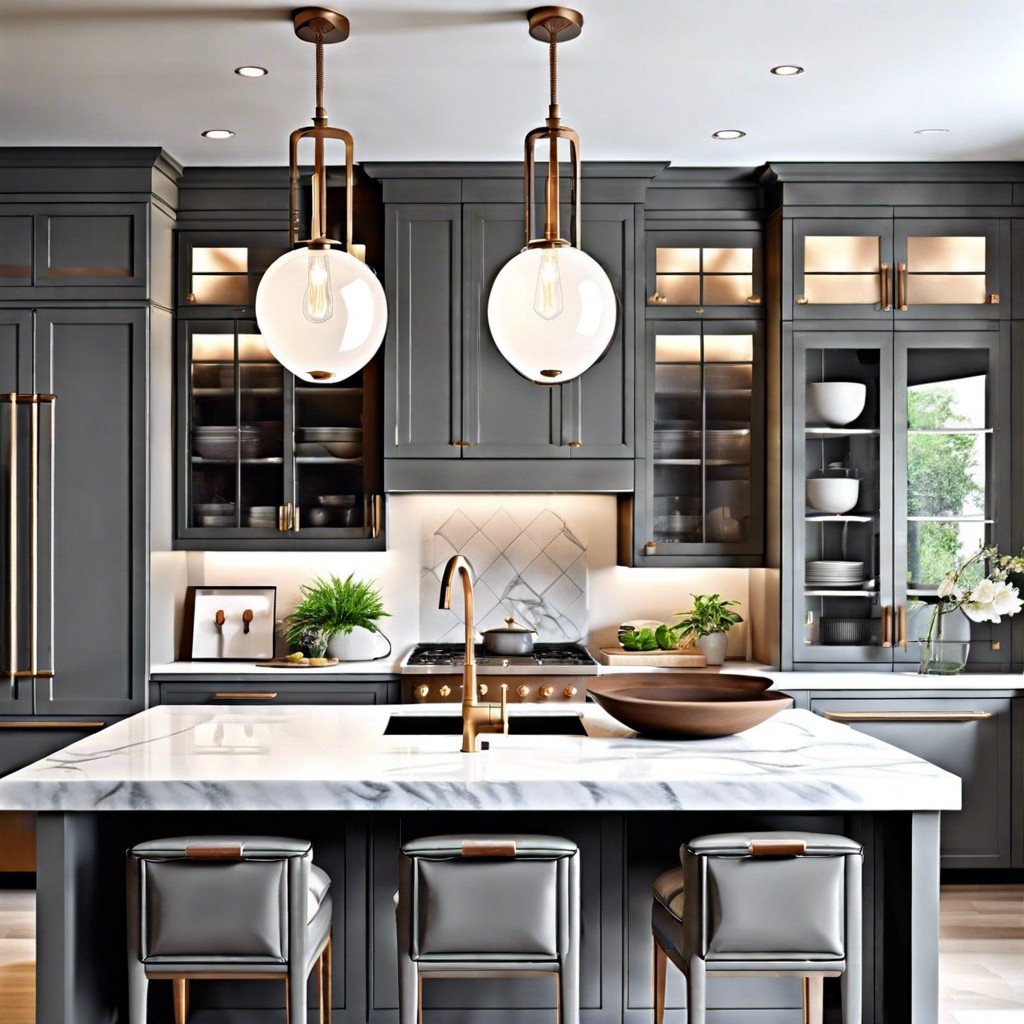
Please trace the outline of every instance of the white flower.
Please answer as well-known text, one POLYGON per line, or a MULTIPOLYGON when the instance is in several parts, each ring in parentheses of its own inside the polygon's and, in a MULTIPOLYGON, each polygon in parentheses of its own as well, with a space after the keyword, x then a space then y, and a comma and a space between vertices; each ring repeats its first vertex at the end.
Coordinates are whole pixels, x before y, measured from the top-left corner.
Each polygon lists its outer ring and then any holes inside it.
POLYGON ((1010 616, 1014 615, 1024 607, 1024 603, 1019 596, 1017 588, 1005 582, 994 583, 995 596, 993 600, 993 610, 997 616, 1005 615, 1010 616))
POLYGON ((1008 583, 983 579, 968 596, 961 609, 971 621, 1000 623, 1002 615, 1012 616, 1022 609, 1024 604, 1019 597, 1017 589, 1008 583))
POLYGON ((938 586, 938 597, 943 599, 958 596, 953 574, 947 574, 942 580, 938 586))

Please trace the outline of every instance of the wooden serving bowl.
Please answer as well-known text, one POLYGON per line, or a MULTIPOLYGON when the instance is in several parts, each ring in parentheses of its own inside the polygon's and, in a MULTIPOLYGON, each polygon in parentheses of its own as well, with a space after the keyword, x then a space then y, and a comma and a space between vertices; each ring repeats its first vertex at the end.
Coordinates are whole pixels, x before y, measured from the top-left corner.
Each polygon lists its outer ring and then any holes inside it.
POLYGON ((659 674, 655 676, 637 673, 603 676, 588 684, 588 692, 599 705, 620 722, 644 735, 662 738, 708 738, 731 735, 753 727, 793 704, 792 697, 781 692, 769 690, 771 680, 763 677, 713 673, 659 674))

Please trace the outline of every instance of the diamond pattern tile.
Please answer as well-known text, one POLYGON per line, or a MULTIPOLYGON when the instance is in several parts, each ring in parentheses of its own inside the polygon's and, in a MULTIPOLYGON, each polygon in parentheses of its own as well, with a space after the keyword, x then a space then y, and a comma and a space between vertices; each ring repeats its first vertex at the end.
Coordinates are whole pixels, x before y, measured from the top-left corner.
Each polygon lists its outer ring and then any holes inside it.
POLYGON ((460 642, 463 638, 461 596, 454 601, 454 611, 437 609, 440 576, 448 557, 459 552, 466 556, 474 566, 477 622, 478 629, 501 627, 507 615, 538 630, 537 640, 553 642, 582 640, 587 634, 587 553, 585 534, 548 506, 546 497, 514 497, 494 502, 474 501, 471 508, 441 511, 434 523, 424 523, 423 570, 420 588, 420 639, 425 642, 460 642))

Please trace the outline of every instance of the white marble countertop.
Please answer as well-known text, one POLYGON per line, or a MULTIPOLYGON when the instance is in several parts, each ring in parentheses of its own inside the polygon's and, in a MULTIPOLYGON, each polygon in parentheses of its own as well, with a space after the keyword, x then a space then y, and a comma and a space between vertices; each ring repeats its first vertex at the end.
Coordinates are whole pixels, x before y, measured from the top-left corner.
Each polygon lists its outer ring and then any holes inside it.
MULTIPOLYGON (((207 708, 203 706, 160 706, 133 716, 0 780, 0 810, 517 810, 744 810, 773 811, 942 810, 960 807, 960 779, 922 760, 859 732, 801 710, 788 710, 737 736, 697 741, 642 740, 594 705, 572 708, 582 713, 589 736, 489 736, 490 751, 460 754, 460 736, 382 736, 389 716, 450 714, 457 709, 435 706, 336 707, 317 706, 207 708)), ((513 709, 513 713, 565 713, 565 707, 513 709)))
POLYGON ((262 676, 269 678, 314 679, 321 677, 333 679, 350 675, 397 675, 407 651, 402 651, 378 660, 353 662, 347 661, 330 666, 293 668, 262 665, 254 662, 230 661, 181 661, 152 665, 150 671, 151 676, 171 676, 183 678, 208 678, 229 675, 262 676))

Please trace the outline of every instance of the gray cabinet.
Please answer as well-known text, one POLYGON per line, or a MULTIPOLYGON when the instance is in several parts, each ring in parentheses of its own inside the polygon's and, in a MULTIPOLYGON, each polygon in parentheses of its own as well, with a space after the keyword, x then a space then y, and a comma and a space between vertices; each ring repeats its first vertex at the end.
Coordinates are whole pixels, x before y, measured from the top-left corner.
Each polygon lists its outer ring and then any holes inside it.
POLYGON ((144 203, 63 203, 0 205, 0 295, 2 299, 43 301, 95 299, 114 300, 145 298, 148 291, 148 206, 144 203))
POLYGON ((139 710, 144 700, 147 552, 147 311, 140 309, 37 309, 29 312, 3 310, 0 331, 1 390, 19 397, 3 404, 0 443, 6 458, 4 505, 4 665, 7 678, 0 713, 51 715, 123 715, 139 710))
POLYGON ((811 711, 841 722, 916 755, 962 778, 962 810, 941 814, 941 855, 943 868, 1010 867, 1014 850, 1012 803, 1020 803, 1022 778, 1011 778, 1011 710, 1016 701, 1005 695, 963 693, 953 696, 896 695, 890 692, 859 693, 854 697, 811 695, 811 711))
MULTIPOLYGON (((605 268, 622 303, 615 334, 604 358, 575 381, 543 388, 520 377, 501 356, 489 335, 486 312, 489 292, 498 271, 522 246, 523 212, 518 202, 386 202, 388 329, 385 380, 385 484, 388 490, 500 489, 509 490, 631 490, 634 447, 634 365, 639 207, 631 203, 584 203, 584 248, 605 268)), ((446 182, 432 182, 419 191, 443 197, 446 182)))
POLYGON ((275 680, 268 680, 265 673, 257 677, 241 673, 224 676, 220 675, 197 679, 193 676, 153 675, 150 684, 150 704, 176 704, 225 706, 250 705, 338 704, 361 705, 391 704, 399 702, 399 677, 385 674, 346 676, 333 671, 327 679, 318 671, 313 679, 301 680, 292 675, 275 680))

